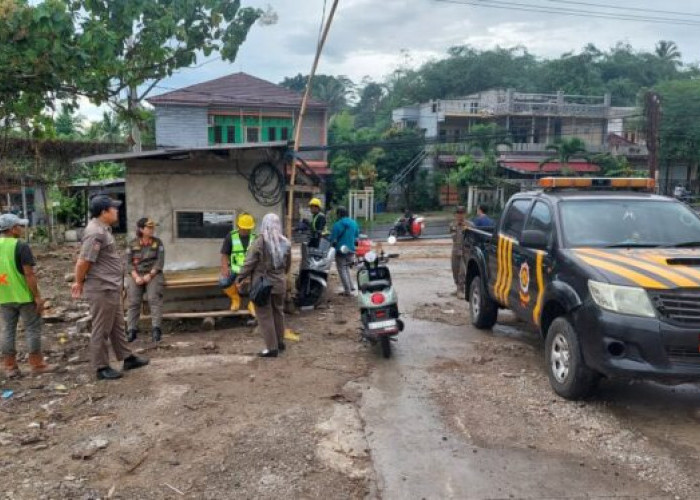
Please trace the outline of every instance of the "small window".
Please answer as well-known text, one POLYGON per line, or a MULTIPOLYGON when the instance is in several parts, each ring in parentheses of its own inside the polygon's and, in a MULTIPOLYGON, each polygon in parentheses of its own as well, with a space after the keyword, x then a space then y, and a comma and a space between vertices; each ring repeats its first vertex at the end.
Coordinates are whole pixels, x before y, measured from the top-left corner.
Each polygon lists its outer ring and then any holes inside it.
POLYGON ((251 143, 256 143, 260 141, 259 135, 260 129, 257 127, 247 127, 246 130, 246 142, 251 143))
POLYGON ((550 209, 547 204, 541 201, 537 201, 534 206, 528 219, 525 229, 528 230, 536 230, 544 232, 550 241, 552 230, 552 214, 550 209))
POLYGON ((280 130, 280 140, 284 140, 284 141, 288 140, 289 134, 289 129, 286 127, 282 127, 280 130))
POLYGON ((504 220, 503 231, 505 234, 514 238, 519 239, 525 222, 525 217, 529 208, 531 201, 530 199, 518 199, 513 202, 509 208, 504 220))
POLYGON ((432 113, 436 113, 438 109, 437 103, 433 103, 431 107, 432 111, 432 113))
POLYGON ((224 237, 232 231, 234 216, 234 212, 228 211, 180 211, 176 213, 176 230, 177 238, 186 239, 219 239, 224 237))
POLYGON ((227 143, 235 143, 235 126, 227 126, 227 143))
POLYGON ((470 102, 470 113, 472 114, 476 114, 478 111, 478 102, 470 102))
POLYGON ((215 144, 219 144, 223 143, 223 139, 222 137, 223 131, 223 127, 219 125, 218 125, 214 127, 214 142, 215 144))
POLYGON ((277 140, 276 137, 276 133, 277 131, 275 127, 268 127, 268 141, 272 142, 277 140))

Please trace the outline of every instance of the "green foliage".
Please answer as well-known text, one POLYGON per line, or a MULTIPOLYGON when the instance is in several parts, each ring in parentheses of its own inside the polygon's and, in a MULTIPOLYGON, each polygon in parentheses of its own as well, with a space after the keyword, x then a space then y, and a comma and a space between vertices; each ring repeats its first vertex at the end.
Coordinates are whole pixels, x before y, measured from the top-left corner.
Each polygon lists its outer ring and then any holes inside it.
POLYGON ((700 163, 700 122, 698 118, 700 114, 700 80, 692 80, 690 81, 671 81, 658 85, 655 89, 660 95, 663 110, 659 133, 660 145, 660 159, 667 164, 682 162, 694 167, 700 163))
POLYGON ((628 177, 645 176, 645 172, 635 169, 629 162, 625 156, 615 156, 608 153, 592 156, 591 161, 602 168, 602 174, 606 177, 628 177))
POLYGON ((553 144, 546 146, 546 150, 555 153, 542 161, 538 166, 541 172, 545 165, 557 161, 560 166, 560 172, 564 175, 571 175, 573 172, 568 165, 571 159, 578 158, 589 159, 585 143, 578 137, 560 139, 553 144))
MULTIPOLYGON (((329 106, 329 115, 333 115, 347 109, 354 96, 355 86, 351 80, 345 76, 315 75, 312 83, 311 96, 328 104, 329 106)), ((305 91, 308 75, 297 74, 295 77, 286 77, 279 85, 301 93, 305 91)))
POLYGON ((64 105, 59 113, 54 120, 55 131, 59 138, 73 139, 81 136, 83 116, 77 115, 72 112, 69 106, 64 105))
POLYGON ((56 99, 66 99, 73 103, 78 95, 85 95, 97 103, 109 102, 126 122, 142 124, 146 118, 139 104, 160 80, 173 74, 175 70, 192 65, 200 52, 206 56, 217 50, 225 61, 233 61, 253 24, 265 13, 260 9, 240 7, 240 1, 222 0, 133 0, 127 1, 63 0, 45 0, 31 3, 25 0, 0 0, 0 122, 25 123, 37 116, 56 99), (145 91, 126 100, 122 99, 124 91, 142 86, 146 81, 151 83, 145 91))
POLYGON ((452 185, 464 188, 470 185, 486 185, 490 183, 495 173, 495 168, 488 162, 476 162, 471 155, 458 156, 456 168, 451 171, 447 175, 447 181, 452 185))

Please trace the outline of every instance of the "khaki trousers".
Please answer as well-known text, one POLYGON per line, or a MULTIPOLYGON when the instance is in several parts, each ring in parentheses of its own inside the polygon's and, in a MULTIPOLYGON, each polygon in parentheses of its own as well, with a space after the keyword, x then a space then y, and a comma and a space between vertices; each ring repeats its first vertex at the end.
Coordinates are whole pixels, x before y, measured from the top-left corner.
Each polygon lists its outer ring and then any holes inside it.
POLYGON ((276 294, 271 294, 269 303, 265 306, 255 306, 260 331, 266 344, 266 348, 270 350, 278 350, 279 342, 283 342, 285 328, 284 319, 284 302, 285 294, 276 294))
POLYGON ((109 344, 111 344, 117 360, 121 361, 133 354, 128 346, 125 334, 123 311, 119 291, 104 291, 90 294, 90 310, 92 318, 92 331, 90 343, 90 350, 93 367, 97 369, 109 366, 109 344))
POLYGON ((461 254, 452 253, 451 258, 451 263, 454 283, 455 283, 459 291, 465 291, 466 269, 464 268, 463 257, 461 254))
POLYGON ((138 326, 143 298, 145 292, 148 302, 150 311, 152 327, 161 327, 162 316, 164 278, 163 273, 159 273, 146 285, 138 285, 130 275, 127 279, 127 303, 128 307, 127 322, 129 330, 137 330, 138 326))

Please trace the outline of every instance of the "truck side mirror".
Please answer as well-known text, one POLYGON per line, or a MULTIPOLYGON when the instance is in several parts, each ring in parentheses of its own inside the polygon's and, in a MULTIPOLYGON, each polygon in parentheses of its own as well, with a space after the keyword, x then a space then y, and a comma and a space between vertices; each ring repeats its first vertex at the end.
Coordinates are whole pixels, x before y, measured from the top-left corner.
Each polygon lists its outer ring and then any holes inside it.
POLYGON ((547 234, 543 231, 539 230, 523 230, 520 240, 520 245, 524 247, 535 249, 543 250, 547 249, 549 243, 549 239, 547 234))

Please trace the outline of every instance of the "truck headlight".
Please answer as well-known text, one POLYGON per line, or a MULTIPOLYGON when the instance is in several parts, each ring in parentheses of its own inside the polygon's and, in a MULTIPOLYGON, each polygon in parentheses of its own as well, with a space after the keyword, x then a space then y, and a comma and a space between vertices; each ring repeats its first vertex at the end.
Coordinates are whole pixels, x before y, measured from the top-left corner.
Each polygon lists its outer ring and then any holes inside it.
POLYGON ((644 317, 655 317, 655 312, 647 293, 643 288, 634 287, 620 286, 589 280, 588 284, 591 295, 595 303, 602 308, 613 312, 644 317))

